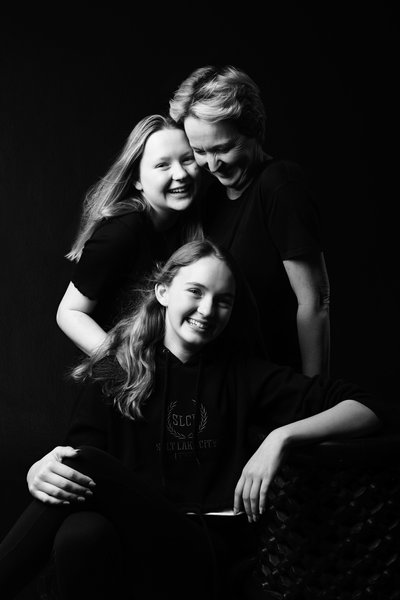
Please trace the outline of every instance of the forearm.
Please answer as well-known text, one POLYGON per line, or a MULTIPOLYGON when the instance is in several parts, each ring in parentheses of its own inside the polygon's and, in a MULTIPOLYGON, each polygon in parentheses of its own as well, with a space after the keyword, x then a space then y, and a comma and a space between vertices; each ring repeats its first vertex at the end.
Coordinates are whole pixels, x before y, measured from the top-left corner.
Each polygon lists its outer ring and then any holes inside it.
POLYGON ((235 513, 239 511, 243 505, 249 520, 254 522, 264 510, 266 502, 268 489, 276 474, 283 463, 287 452, 291 447, 319 442, 332 438, 343 437, 353 437, 368 434, 379 427, 380 422, 372 410, 357 401, 348 399, 329 409, 313 416, 280 427, 270 432, 262 443, 243 468, 242 473, 235 489, 234 506, 235 513))
POLYGON ((316 308, 300 304, 298 308, 297 317, 297 323, 298 337, 302 363, 302 371, 305 375, 312 376, 319 374, 325 375, 329 375, 330 363, 330 329, 329 304, 324 304, 316 308))
POLYGON ((61 330, 74 342, 76 346, 89 355, 93 353, 101 344, 105 339, 107 334, 96 322, 91 316, 80 311, 71 309, 58 310, 57 317, 57 322, 61 330))
POLYGON ((343 401, 335 406, 322 412, 312 416, 283 426, 273 431, 272 434, 281 437, 283 443, 286 448, 292 446, 323 441, 328 439, 342 437, 356 437, 369 434, 380 427, 380 420, 371 409, 357 401, 350 399, 343 401))

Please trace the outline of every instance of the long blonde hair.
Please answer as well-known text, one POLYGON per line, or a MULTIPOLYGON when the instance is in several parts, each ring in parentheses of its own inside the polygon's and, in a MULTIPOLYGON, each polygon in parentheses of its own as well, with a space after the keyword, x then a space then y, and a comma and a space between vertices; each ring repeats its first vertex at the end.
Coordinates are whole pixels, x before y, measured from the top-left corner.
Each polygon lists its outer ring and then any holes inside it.
POLYGON ((208 256, 213 256, 226 263, 237 281, 236 268, 229 254, 219 248, 209 240, 195 240, 184 245, 174 252, 164 265, 157 268, 148 280, 148 287, 142 291, 141 297, 132 313, 115 325, 109 332, 105 341, 95 354, 85 358, 72 372, 72 377, 76 380, 84 380, 88 378, 102 382, 105 393, 113 398, 114 403, 123 415, 131 419, 136 419, 142 417, 141 406, 152 395, 155 373, 155 356, 157 345, 163 340, 165 331, 165 309, 158 301, 155 294, 155 285, 160 284, 169 286, 180 269, 208 256), (115 376, 115 358, 122 368, 120 374, 115 376), (103 367, 105 357, 110 357, 111 370, 103 367))
MULTIPOLYGON (((139 121, 130 134, 120 154, 103 177, 89 189, 84 199, 79 230, 71 249, 65 257, 72 261, 79 261, 85 243, 91 236, 101 220, 117 215, 133 211, 150 211, 150 206, 144 197, 141 191, 137 190, 134 185, 138 178, 140 164, 148 138, 154 133, 166 129, 183 129, 183 127, 167 116, 155 114, 145 117, 139 121)), ((182 227, 182 242, 202 237, 198 205, 196 199, 184 213, 182 227)))

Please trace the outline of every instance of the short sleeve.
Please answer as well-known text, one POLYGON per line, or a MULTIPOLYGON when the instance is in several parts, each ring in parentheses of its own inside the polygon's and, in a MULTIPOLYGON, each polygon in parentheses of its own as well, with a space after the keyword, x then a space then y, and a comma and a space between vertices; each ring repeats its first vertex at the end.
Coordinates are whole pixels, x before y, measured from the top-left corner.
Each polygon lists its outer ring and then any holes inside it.
POLYGON ((140 253, 145 225, 143 217, 140 213, 130 213, 103 220, 86 243, 79 261, 74 267, 71 280, 77 289, 84 295, 93 300, 97 300, 102 294, 105 288, 110 287, 122 272, 126 269, 127 263, 140 253))
POLYGON ((283 261, 316 252, 322 251, 321 230, 320 216, 316 205, 306 184, 305 178, 299 166, 294 163, 285 162, 270 168, 275 169, 275 173, 268 173, 268 168, 261 181, 262 188, 261 194, 269 199, 268 203, 265 207, 267 223, 273 241, 283 261))

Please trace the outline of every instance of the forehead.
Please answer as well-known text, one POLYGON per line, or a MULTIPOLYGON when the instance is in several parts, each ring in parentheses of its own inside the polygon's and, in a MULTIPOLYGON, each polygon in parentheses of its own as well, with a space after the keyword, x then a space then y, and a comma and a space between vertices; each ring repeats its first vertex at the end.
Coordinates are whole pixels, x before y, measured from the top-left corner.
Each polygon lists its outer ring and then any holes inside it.
POLYGON ((185 118, 184 127, 187 135, 192 146, 206 149, 210 149, 215 146, 226 144, 231 142, 239 136, 239 133, 236 127, 229 121, 221 121, 216 123, 212 123, 192 116, 185 118))
POLYGON ((143 153, 142 160, 144 161, 151 160, 158 157, 170 156, 191 150, 187 137, 184 131, 180 129, 162 129, 164 130, 157 131, 150 135, 146 142, 143 153))
POLYGON ((193 263, 180 269, 172 282, 180 286, 190 282, 199 284, 216 294, 228 293, 233 294, 235 290, 235 283, 233 275, 229 267, 221 260, 213 256, 204 257, 193 263))

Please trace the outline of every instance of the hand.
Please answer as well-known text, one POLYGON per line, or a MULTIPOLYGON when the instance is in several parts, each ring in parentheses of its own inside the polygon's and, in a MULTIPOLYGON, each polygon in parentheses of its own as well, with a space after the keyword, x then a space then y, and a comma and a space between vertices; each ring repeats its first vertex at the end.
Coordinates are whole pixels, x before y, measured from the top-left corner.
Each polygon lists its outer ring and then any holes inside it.
POLYGON ((84 502, 85 499, 93 495, 92 489, 95 485, 91 478, 69 467, 62 462, 64 458, 68 458, 76 456, 79 451, 69 446, 58 446, 38 461, 32 465, 28 472, 27 476, 28 488, 33 497, 43 502, 55 505, 62 504, 68 504, 73 501, 84 502))
POLYGON ((266 500, 268 489, 283 461, 286 447, 284 434, 282 436, 282 430, 278 429, 270 433, 249 460, 243 469, 240 477, 235 489, 234 502, 234 512, 238 513, 243 505, 249 522, 257 521, 259 517, 265 510, 266 500))

